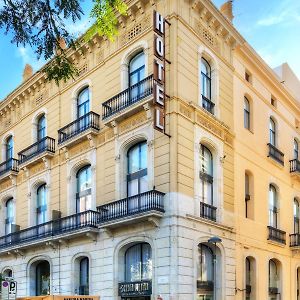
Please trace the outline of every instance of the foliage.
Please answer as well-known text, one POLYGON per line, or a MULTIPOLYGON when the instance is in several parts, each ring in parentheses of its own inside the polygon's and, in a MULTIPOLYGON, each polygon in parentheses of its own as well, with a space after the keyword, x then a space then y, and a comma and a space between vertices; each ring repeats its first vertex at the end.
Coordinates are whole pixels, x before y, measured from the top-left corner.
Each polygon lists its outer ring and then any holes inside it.
MULTIPOLYGON (((0 28, 4 29, 6 34, 11 32, 12 36, 11 42, 19 46, 29 46, 34 49, 38 59, 42 57, 47 61, 51 60, 41 71, 47 73, 47 80, 54 80, 58 84, 61 80, 65 81, 78 75, 78 71, 68 57, 66 48, 62 45, 61 40, 64 39, 68 47, 75 49, 78 45, 75 38, 67 29, 67 21, 77 22, 81 19, 83 12, 80 2, 82 0, 2 0, 3 4, 0 8, 0 28)), ((94 24, 84 37, 86 41, 93 37, 95 34, 104 35, 112 40, 117 33, 117 14, 126 15, 127 6, 122 0, 94 0, 94 6, 91 12, 90 17, 96 20, 94 24)))

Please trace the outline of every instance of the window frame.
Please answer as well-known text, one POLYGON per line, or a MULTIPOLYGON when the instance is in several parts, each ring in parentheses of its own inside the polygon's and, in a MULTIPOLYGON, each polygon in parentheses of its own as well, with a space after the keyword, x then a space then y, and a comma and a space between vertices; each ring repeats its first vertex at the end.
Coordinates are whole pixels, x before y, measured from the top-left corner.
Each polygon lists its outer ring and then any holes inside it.
POLYGON ((82 295, 89 295, 89 289, 90 271, 89 258, 86 256, 79 259, 79 294, 82 295), (84 271, 86 272, 87 276, 87 277, 85 280, 87 281, 83 282, 87 284, 83 284, 82 279, 83 276, 82 273, 84 274, 84 271), (87 288, 87 292, 85 289, 84 293, 80 293, 81 286, 87 288), (83 264, 85 261, 86 263, 86 265, 84 267, 83 264), (87 268, 86 269, 86 270, 83 270, 83 267, 87 268))
POLYGON ((46 119, 45 114, 43 114, 38 118, 37 123, 37 128, 36 126, 37 133, 36 131, 37 140, 38 142, 42 140, 46 137, 46 119))
POLYGON ((269 142, 272 146, 276 147, 277 143, 277 138, 276 136, 277 132, 277 128, 276 123, 272 117, 270 117, 269 122, 269 142))
POLYGON ((78 92, 76 100, 76 115, 77 119, 78 119, 86 115, 91 111, 90 102, 90 93, 89 86, 86 86, 78 92), (80 104, 80 99, 81 97, 86 91, 88 95, 88 99, 85 101, 81 103, 80 104), (84 114, 82 114, 81 115, 80 110, 83 106, 84 110, 84 114))
POLYGON ((35 282, 35 292, 36 296, 48 295, 50 294, 51 278, 51 268, 50 264, 47 260, 43 260, 39 262, 38 262, 35 267, 35 277, 36 275, 35 282), (49 273, 47 273, 48 277, 49 277, 48 279, 49 285, 47 294, 42 293, 43 290, 41 290, 42 286, 42 281, 39 277, 38 267, 39 267, 41 267, 41 272, 42 278, 44 270, 45 272, 48 271, 48 266, 49 268, 49 273), (45 266, 41 266, 42 264, 46 264, 46 263, 48 264, 47 268, 45 271, 45 266))
POLYGON ((278 229, 278 221, 279 217, 278 206, 278 192, 276 187, 272 184, 270 184, 269 187, 269 225, 274 228, 278 229), (271 190, 273 190, 274 199, 271 199, 271 190), (274 221, 275 223, 275 224, 273 223, 274 221), (273 203, 273 207, 272 205, 273 203))
POLYGON ((296 138, 294 140, 294 150, 293 148, 294 152, 293 150, 294 154, 293 152, 294 156, 294 159, 298 160, 299 158, 299 144, 296 138))
POLYGON ((14 209, 14 202, 13 197, 10 197, 10 198, 6 200, 5 205, 5 235, 12 233, 12 226, 14 223, 15 214, 14 209), (12 214, 12 215, 9 216, 9 210, 8 205, 11 205, 11 209, 10 210, 12 214))
POLYGON ((202 107, 206 110, 213 114, 214 114, 214 108, 215 104, 212 99, 212 75, 211 66, 207 59, 205 59, 202 55, 200 62, 201 85, 201 91, 202 107), (203 71, 205 68, 205 74, 203 71))
POLYGON ((37 188, 36 193, 36 225, 45 224, 43 223, 47 222, 47 187, 46 183, 43 183, 37 188), (41 202, 40 202, 42 195, 40 194, 41 192, 42 190, 44 200, 42 199, 43 203, 44 201, 45 203, 41 205, 41 202), (42 217, 43 222, 39 222, 40 217, 42 217))
POLYGON ((251 120, 250 122, 251 111, 250 102, 246 96, 244 96, 244 128, 250 130, 251 130, 251 120))
POLYGON ((7 161, 13 158, 14 154, 13 152, 14 150, 14 143, 13 136, 11 135, 6 138, 5 149, 5 160, 7 161))
POLYGON ((75 207, 76 213, 81 213, 88 210, 92 209, 92 173, 91 164, 87 164, 81 168, 76 172, 76 209, 75 207), (90 177, 89 179, 90 183, 90 187, 82 191, 79 191, 80 185, 79 181, 80 179, 80 174, 87 171, 88 169, 89 171, 90 177), (81 211, 80 208, 81 201, 83 200, 84 198, 85 204, 85 210, 81 211), (86 209, 87 205, 88 206, 86 202, 87 201, 86 197, 87 197, 90 196, 90 202, 91 200, 90 207, 91 208, 86 209))
POLYGON ((297 198, 294 198, 293 205, 294 210, 293 215, 294 215, 293 226, 294 234, 299 234, 300 232, 300 207, 299 202, 297 198))

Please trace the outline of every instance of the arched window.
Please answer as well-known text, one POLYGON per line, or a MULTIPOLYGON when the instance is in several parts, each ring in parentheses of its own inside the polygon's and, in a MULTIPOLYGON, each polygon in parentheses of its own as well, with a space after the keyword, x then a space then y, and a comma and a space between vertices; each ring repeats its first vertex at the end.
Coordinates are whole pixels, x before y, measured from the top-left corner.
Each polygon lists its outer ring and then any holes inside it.
POLYGON ((12 269, 8 268, 9 269, 5 269, 2 274, 3 275, 3 279, 7 278, 5 277, 12 278, 13 276, 13 274, 12 269))
POLYGON ((46 184, 42 184, 37 190, 37 194, 36 213, 36 224, 42 224, 46 222, 47 220, 47 205, 46 184))
POLYGON ((269 226, 276 228, 278 228, 278 197, 276 188, 271 184, 269 187, 269 226))
POLYGON ((79 294, 82 295, 89 295, 89 261, 88 257, 84 257, 80 259, 79 266, 79 294))
POLYGON ((199 262, 198 267, 197 291, 198 297, 197 299, 205 300, 207 299, 209 300, 215 298, 213 297, 215 280, 214 267, 214 255, 213 250, 209 247, 201 243, 198 247, 199 262))
POLYGON ((83 211, 89 210, 93 207, 90 206, 92 205, 91 200, 92 200, 91 189, 91 167, 92 166, 88 165, 79 170, 76 175, 77 183, 76 204, 76 213, 85 212, 83 211))
POLYGON ((12 226, 14 223, 14 207, 13 198, 11 198, 6 201, 5 209, 6 207, 6 211, 5 228, 5 235, 12 233, 12 226))
POLYGON ((133 101, 138 100, 143 94, 144 88, 143 86, 138 84, 140 82, 144 79, 145 79, 145 56, 144 52, 140 52, 131 59, 129 63, 129 79, 130 95, 130 99, 133 101))
POLYGON ((294 202, 294 233, 300 233, 299 226, 300 225, 299 222, 300 212, 299 203, 297 199, 295 197, 294 202))
POLYGON ((50 293, 50 265, 48 261, 40 261, 36 266, 36 276, 35 280, 36 290, 36 296, 45 295, 49 295, 50 293))
POLYGON ((276 125, 273 119, 271 118, 270 117, 269 130, 269 139, 270 139, 269 141, 271 145, 276 146, 276 125))
POLYGON ((125 281, 127 282, 144 281, 152 279, 152 253, 151 246, 147 243, 139 243, 127 249, 125 253, 125 281))
POLYGON ((249 204, 250 204, 249 202, 251 198, 250 195, 250 181, 249 174, 245 173, 245 217, 248 218, 249 216, 249 204))
POLYGON ((299 155, 299 145, 297 140, 295 138, 294 140, 294 159, 297 159, 298 161, 299 155))
POLYGON ((250 105, 249 101, 245 96, 244 99, 244 127, 249 130, 250 130, 250 105))
POLYGON ((211 69, 210 65, 207 60, 206 61, 203 57, 201 60, 201 81, 202 101, 202 107, 208 111, 213 114, 214 112, 214 103, 212 102, 211 95, 211 69))
POLYGON ((270 300, 277 299, 277 296, 279 288, 279 284, 278 284, 280 279, 279 276, 279 272, 277 264, 275 260, 271 259, 270 261, 269 259, 269 298, 270 300))
POLYGON ((245 269, 246 287, 246 300, 248 300, 252 299, 251 296, 252 295, 254 294, 253 291, 252 276, 253 272, 252 268, 253 268, 251 259, 248 256, 245 261, 245 269))
POLYGON ((200 198, 201 196, 200 203, 200 216, 206 218, 213 220, 216 220, 216 215, 213 198, 213 158, 212 154, 209 149, 205 146, 201 144, 200 153, 200 198))
POLYGON ((7 161, 13 158, 13 147, 14 149, 13 137, 11 136, 9 136, 6 140, 5 154, 6 156, 5 155, 6 161, 7 161))
POLYGON ((89 93, 89 89, 90 88, 86 87, 78 94, 77 101, 77 118, 83 117, 85 115, 90 112, 90 106, 89 93))
POLYGON ((146 141, 144 141, 135 145, 128 150, 127 157, 127 167, 128 171, 127 176, 127 193, 128 197, 142 193, 147 191, 148 189, 147 165, 148 161, 147 156, 147 145, 146 141))
POLYGON ((46 137, 46 119, 44 114, 41 116, 40 116, 37 122, 37 140, 40 141, 46 137))

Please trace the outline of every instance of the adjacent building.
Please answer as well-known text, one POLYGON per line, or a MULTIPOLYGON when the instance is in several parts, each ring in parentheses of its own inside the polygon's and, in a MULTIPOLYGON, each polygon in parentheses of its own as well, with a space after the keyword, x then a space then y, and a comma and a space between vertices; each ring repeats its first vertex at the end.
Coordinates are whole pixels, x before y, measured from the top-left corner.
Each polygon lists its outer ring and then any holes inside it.
POLYGON ((210 0, 128 0, 128 16, 119 18, 119 33, 114 42, 97 36, 88 42, 83 42, 76 52, 69 50, 70 57, 79 70, 78 78, 57 84, 47 81, 43 73, 33 73, 30 66, 25 66, 23 83, 0 103, 0 136, 1 140, 0 163, 0 272, 18 281, 18 296, 59 295, 97 295, 102 300, 150 300, 275 299, 299 300, 300 276, 299 246, 300 164, 299 160, 300 116, 299 81, 286 64, 273 71, 246 42, 233 26, 231 1, 225 3, 219 11, 210 0))

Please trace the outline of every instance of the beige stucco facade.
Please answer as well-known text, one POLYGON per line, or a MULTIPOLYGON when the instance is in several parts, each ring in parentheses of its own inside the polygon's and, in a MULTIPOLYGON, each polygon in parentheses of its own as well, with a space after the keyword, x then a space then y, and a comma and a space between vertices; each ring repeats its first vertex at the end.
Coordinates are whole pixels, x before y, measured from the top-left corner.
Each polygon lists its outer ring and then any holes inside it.
POLYGON ((294 233, 293 205, 295 197, 300 197, 299 171, 291 173, 289 160, 293 158, 293 140, 299 138, 300 104, 280 80, 209 0, 193 1, 178 0, 148 1, 129 1, 128 16, 119 20, 119 35, 114 42, 97 36, 70 56, 80 71, 80 77, 57 86, 52 82, 46 82, 43 74, 35 73, 0 103, 1 164, 0 169, 0 271, 11 269, 18 286, 18 296, 23 297, 37 294, 35 269, 40 260, 50 264, 50 294, 62 295, 78 293, 78 259, 89 257, 89 293, 105 300, 118 299, 118 284, 124 281, 124 254, 130 246, 141 243, 150 244, 152 251, 152 271, 150 299, 156 299, 160 295, 165 300, 210 299, 200 297, 199 284, 199 245, 203 244, 214 251, 214 245, 207 243, 211 237, 219 237, 222 241, 216 245, 216 275, 214 281, 214 289, 217 300, 246 299, 245 257, 251 257, 251 299, 261 300, 269 298, 269 259, 275 259, 280 271, 278 286, 281 299, 297 300, 297 269, 300 261, 296 247, 289 246, 289 234, 294 233), (165 134, 154 129, 152 76, 154 56, 153 10, 158 11, 171 25, 166 25, 165 54, 167 59, 165 81, 166 96, 165 119, 165 134), (128 152, 135 144, 146 141, 147 169, 146 191, 152 196, 141 199, 162 201, 163 207, 147 203, 148 207, 121 214, 123 207, 115 202, 122 198, 128 206, 128 152), (13 158, 19 159, 17 154, 37 141, 37 123, 41 114, 46 116, 46 136, 55 139, 55 151, 38 151, 16 170, 6 163, 7 138, 13 136, 13 158), (131 59, 142 51, 144 55, 145 88, 151 90, 128 106, 129 67, 131 59), (269 187, 270 183, 277 187, 279 199, 279 215, 278 228, 286 232, 286 244, 268 240, 269 187), (203 145, 211 152, 213 174, 212 187, 213 200, 206 216, 200 208, 203 197, 201 159, 203 145), (89 215, 82 211, 78 220, 76 176, 84 166, 90 166, 89 215), (204 57, 211 67, 211 101, 214 105, 213 114, 204 108, 201 61, 204 57), (276 147, 284 153, 284 166, 268 156, 269 130, 270 116, 277 122, 276 147), (92 118, 83 119, 87 128, 83 130, 77 114, 77 99, 83 88, 88 88, 90 111, 94 113, 92 118), (37 189, 46 183, 46 225, 37 224, 37 189), (5 232, 8 198, 13 200, 13 221, 15 234, 5 232), (249 216, 245 218, 245 172, 250 175, 249 216), (244 128, 244 96, 250 101, 250 130, 244 128), (115 215, 108 220, 103 220, 112 209, 115 215), (249 82, 245 80, 245 70, 250 76, 249 82), (109 99, 122 101, 112 105, 109 99), (105 109, 109 106, 109 114, 104 116, 105 109))

